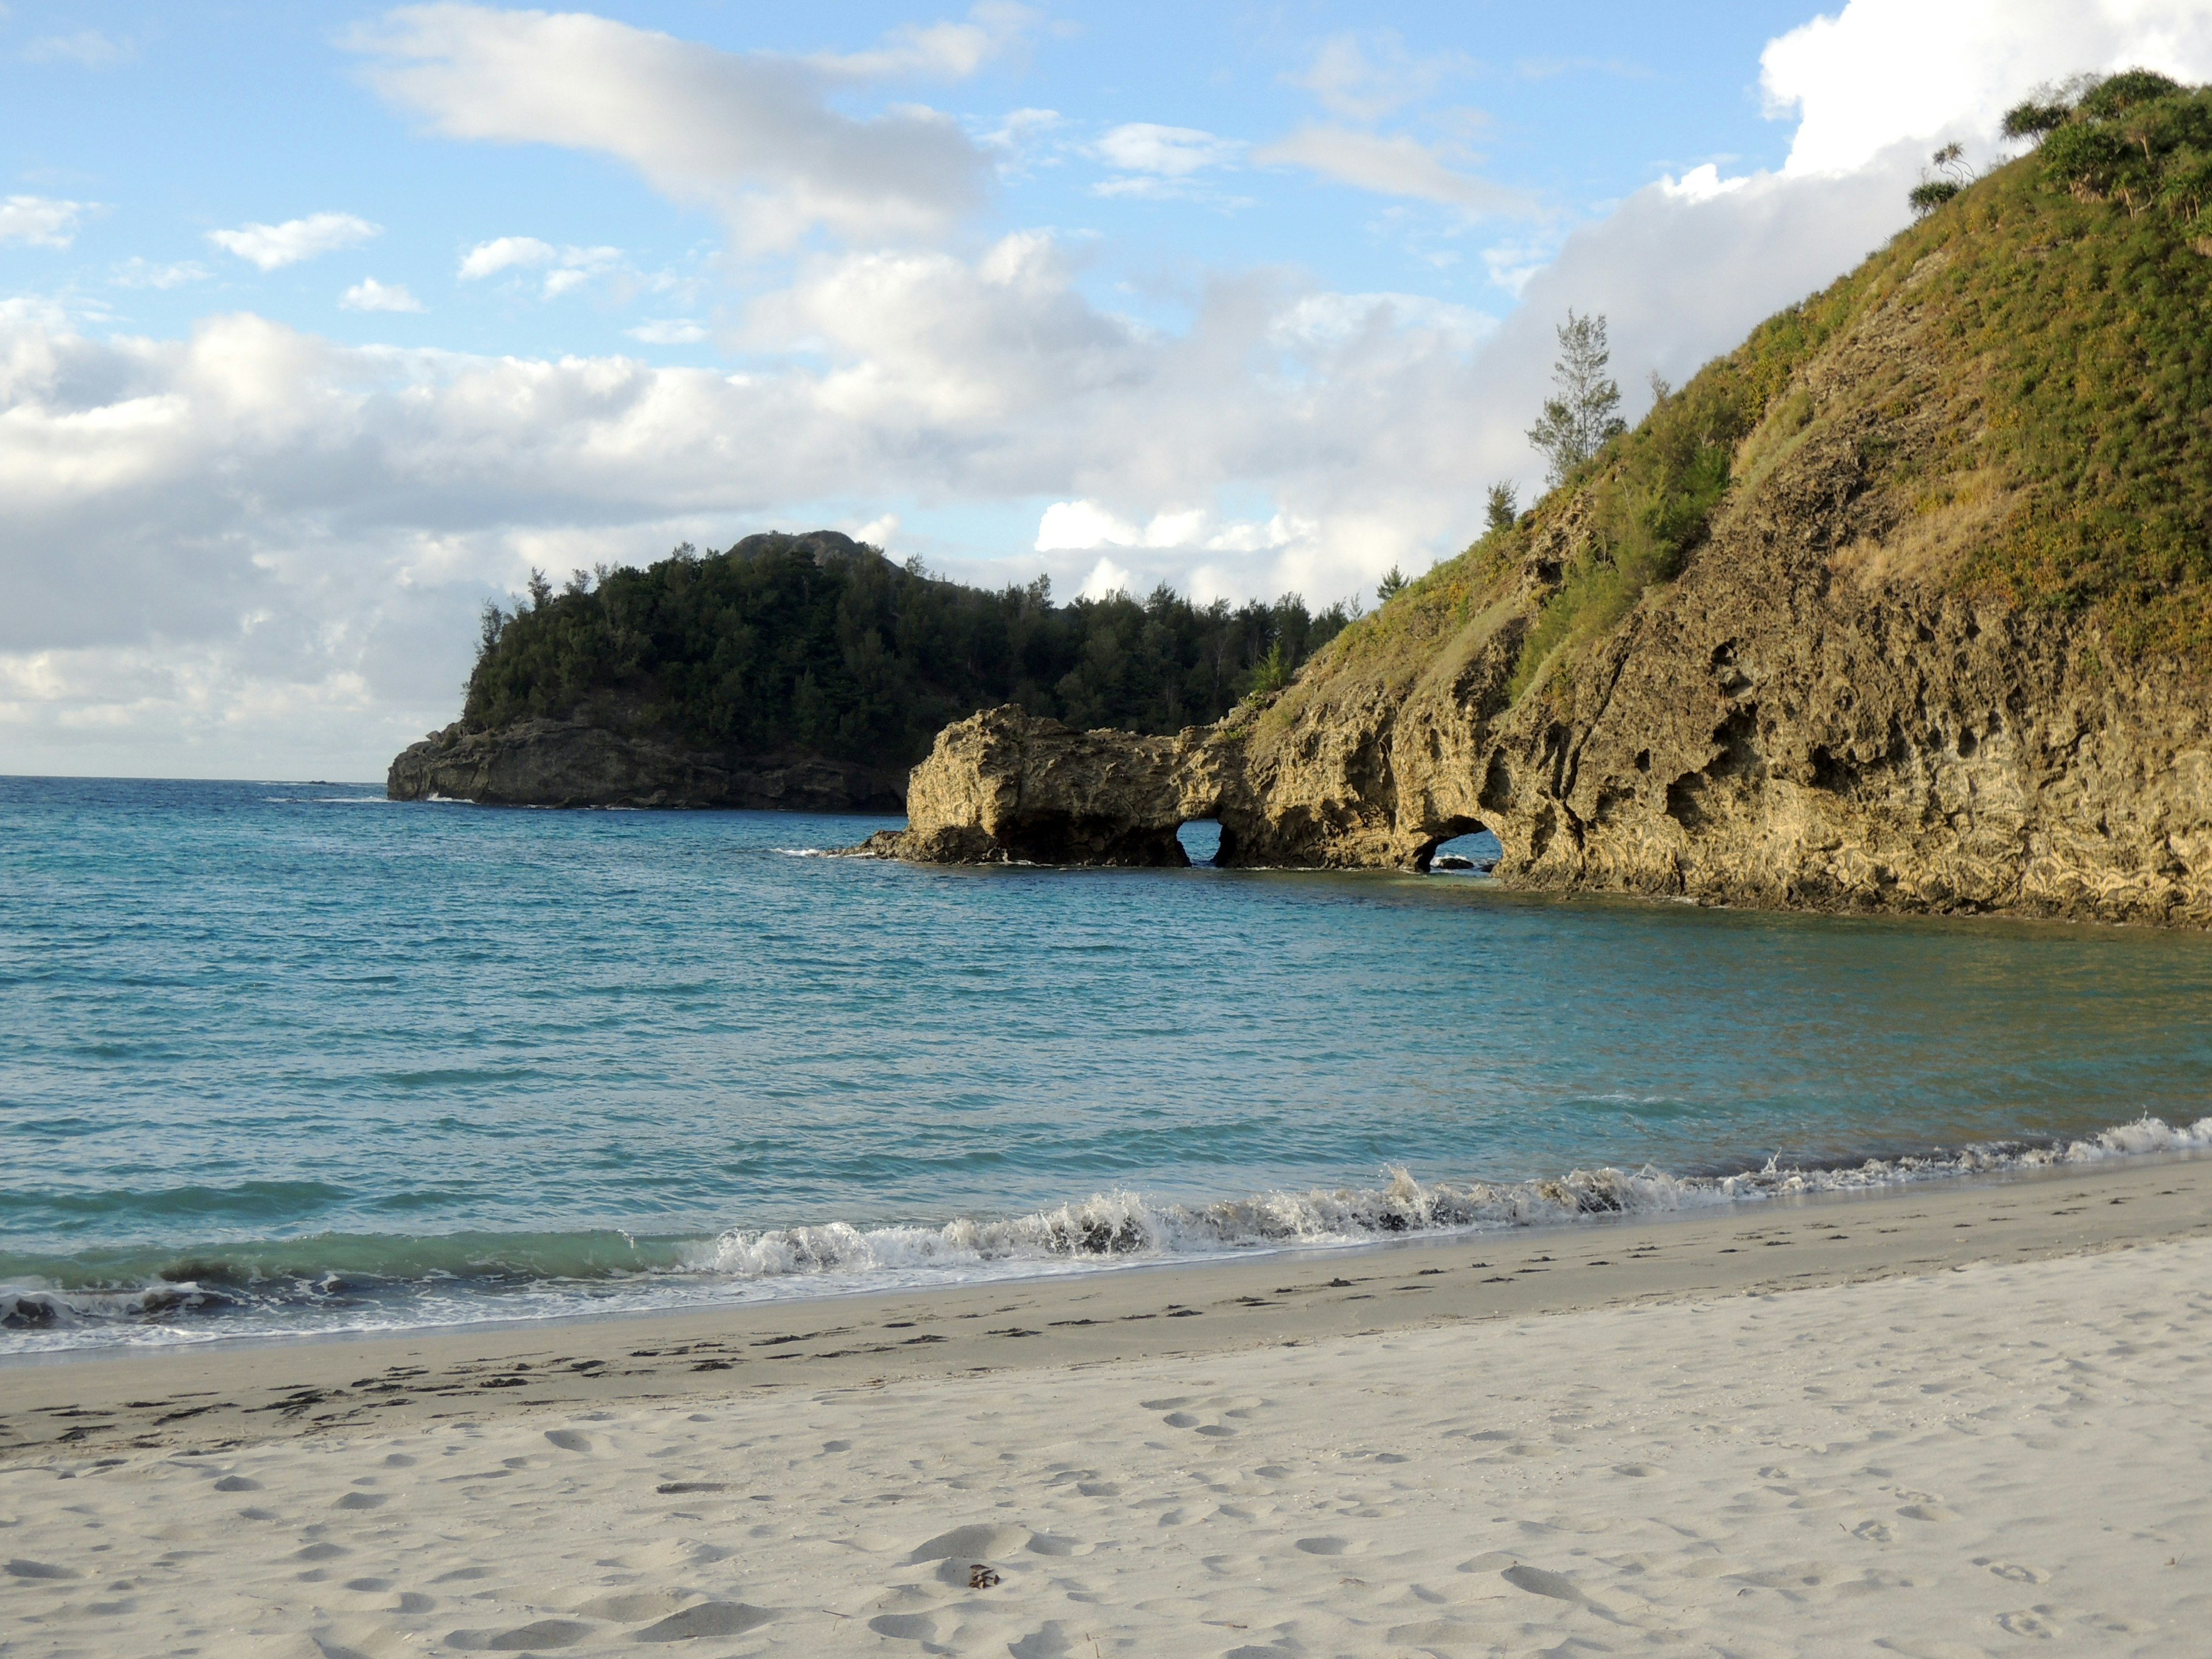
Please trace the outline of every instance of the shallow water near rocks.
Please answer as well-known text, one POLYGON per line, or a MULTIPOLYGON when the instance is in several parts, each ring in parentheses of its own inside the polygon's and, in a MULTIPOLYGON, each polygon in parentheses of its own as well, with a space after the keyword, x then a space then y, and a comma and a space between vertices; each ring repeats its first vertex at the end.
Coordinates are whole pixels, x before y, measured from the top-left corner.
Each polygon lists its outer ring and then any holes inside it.
POLYGON ((451 1322, 956 1279, 1682 1203, 1751 1201, 1778 1188, 1989 1167, 2080 1139, 2075 1155, 2212 1143, 2212 940, 2202 935, 2007 923, 1774 916, 1655 903, 1519 896, 1480 877, 1236 872, 936 871, 811 855, 859 841, 885 821, 755 813, 542 812, 385 802, 373 786, 0 780, 0 1352, 451 1322))

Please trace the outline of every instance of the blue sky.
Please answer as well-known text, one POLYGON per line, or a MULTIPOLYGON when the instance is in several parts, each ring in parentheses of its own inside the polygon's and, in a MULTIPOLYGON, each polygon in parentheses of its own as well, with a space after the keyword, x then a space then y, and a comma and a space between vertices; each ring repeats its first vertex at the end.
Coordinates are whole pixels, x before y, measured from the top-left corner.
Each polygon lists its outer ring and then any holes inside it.
MULTIPOLYGON (((1255 263, 1295 264, 1330 290, 1417 293, 1496 317, 1516 304, 1512 278, 1555 249, 1567 229, 1657 178, 1712 161, 1736 170, 1779 165, 1792 127, 1765 109, 1756 72, 1763 44, 1803 18, 1802 5, 1719 7, 1694 29, 1649 5, 1393 7, 1382 28, 1368 5, 1040 8, 971 77, 902 74, 841 89, 835 105, 859 117, 917 99, 944 111, 1002 159, 982 209, 960 228, 972 246, 1018 227, 1049 226, 1086 244, 1085 285, 1103 301, 1170 328, 1182 324, 1207 270, 1255 263), (1448 203, 1382 196, 1291 164, 1255 165, 1251 151, 1322 123, 1418 143, 1523 201, 1479 216, 1448 203), (1139 124, 1211 135, 1157 146, 1180 174, 1116 166, 1109 135, 1139 124)), ((627 350, 666 362, 742 356, 653 323, 713 326, 717 313, 780 274, 776 258, 732 257, 712 210, 659 196, 619 160, 540 143, 467 143, 440 135, 374 87, 379 9, 289 5, 16 4, 0 29, 10 189, 92 204, 69 250, 0 244, 0 283, 67 297, 123 329, 173 333, 212 307, 242 307, 337 340, 535 355, 627 350), (346 213, 380 228, 374 238, 266 272, 210 243, 211 231, 346 213), (527 237, 586 254, 587 278, 548 304, 540 266, 495 281, 459 278, 468 250, 500 237, 527 237), (340 296, 364 279, 406 288, 419 313, 349 310, 340 296)), ((736 53, 852 54, 879 46, 918 15, 908 7, 667 4, 602 7, 602 15, 736 53)))
POLYGON ((1166 581, 1201 599, 1295 592, 1323 604, 1463 546, 1491 483, 1540 478, 1525 436, 1568 308, 1605 314, 1632 416, 1653 372, 1679 382, 1773 311, 1840 275, 1906 222, 1904 194, 1938 141, 1996 160, 1999 112, 2040 79, 2139 63, 2212 79, 2212 0, 1834 0, 1817 5, 722 4, 674 0, 556 13, 486 5, 14 3, 0 6, 0 771, 185 775, 375 775, 395 748, 455 714, 479 606, 528 576, 726 544, 753 529, 832 525, 967 580, 1052 579, 1060 595, 1166 581))

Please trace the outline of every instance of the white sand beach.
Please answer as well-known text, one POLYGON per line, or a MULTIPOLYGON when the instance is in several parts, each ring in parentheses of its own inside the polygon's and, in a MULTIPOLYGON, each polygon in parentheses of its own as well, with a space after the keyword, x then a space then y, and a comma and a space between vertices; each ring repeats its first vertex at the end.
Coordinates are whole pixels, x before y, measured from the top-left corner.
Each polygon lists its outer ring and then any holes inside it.
MULTIPOLYGON (((0 1389, 58 1419, 67 1396, 119 1427, 13 1450, 0 1475, 0 1655, 384 1656, 421 1651, 619 1654, 666 1643, 695 1655, 1261 1656, 1466 1654, 2202 1654, 2212 1642, 2212 1165, 2200 1161, 1761 1214, 1521 1235, 1502 1251, 1452 1244, 1340 1258, 1378 1290, 1452 1277, 1532 1284, 1541 1263, 1575 1282, 1537 1310, 1447 1317, 1367 1291, 1369 1329, 1337 1330, 1286 1300, 1288 1328, 1261 1342, 1206 1310, 1181 1276, 1182 1351, 1111 1360, 1038 1334, 1018 1362, 953 1370, 932 1343, 916 1368, 868 1379, 801 1361, 770 1387, 693 1370, 593 1401, 516 1401, 509 1389, 315 1430, 304 1413, 153 1424, 159 1358, 9 1368, 0 1389), (1881 1242, 1893 1259, 1697 1291, 1704 1268, 1826 1238, 1881 1242), (1672 1259, 1673 1288, 1589 1291, 1614 1265, 1672 1259), (2014 1232, 1969 1246, 2002 1206, 2014 1232)), ((368 1343, 199 1358, 274 1389, 316 1365, 362 1376, 368 1343)), ((1121 1274, 994 1290, 1024 1313, 1062 1314, 1075 1297, 1155 1296, 1169 1275, 1121 1274)), ((635 1352, 652 1321, 567 1327, 563 1351, 635 1352)), ((441 1336, 433 1366, 486 1340, 483 1332, 441 1336)), ((1296 1287, 1283 1263, 1237 1263, 1296 1287)))

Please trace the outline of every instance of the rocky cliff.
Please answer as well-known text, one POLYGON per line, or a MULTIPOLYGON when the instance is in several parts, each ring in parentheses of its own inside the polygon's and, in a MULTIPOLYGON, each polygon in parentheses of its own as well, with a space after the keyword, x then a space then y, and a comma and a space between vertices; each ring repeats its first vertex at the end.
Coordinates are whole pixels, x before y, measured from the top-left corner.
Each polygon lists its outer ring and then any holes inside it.
POLYGON ((910 781, 910 830, 874 849, 924 860, 1176 863, 1175 825, 1218 817, 1224 864, 1422 868, 1442 841, 1486 827, 1505 849, 1496 874, 1510 886, 1663 895, 1720 903, 2212 923, 2212 365, 2203 349, 2212 264, 2177 232, 2075 191, 2051 191, 2026 161, 1975 187, 1827 293, 1772 322, 1515 526, 1494 533, 1339 637, 1279 697, 1170 739, 1074 732, 1000 708, 950 727, 910 781))
POLYGON ((487 732, 456 723, 402 751, 388 769, 387 796, 400 800, 441 798, 492 805, 544 806, 722 807, 828 812, 896 812, 902 807, 902 779, 859 765, 805 753, 759 756, 684 747, 651 734, 633 732, 587 710, 579 718, 526 720, 487 732))

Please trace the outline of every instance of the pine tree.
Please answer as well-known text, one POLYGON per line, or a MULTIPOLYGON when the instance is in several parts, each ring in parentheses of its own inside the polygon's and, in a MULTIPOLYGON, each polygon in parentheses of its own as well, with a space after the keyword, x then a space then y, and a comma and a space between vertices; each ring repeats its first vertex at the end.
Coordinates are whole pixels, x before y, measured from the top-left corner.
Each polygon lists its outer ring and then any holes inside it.
POLYGON ((1578 317, 1570 309, 1567 321, 1556 331, 1562 353, 1554 364, 1553 380, 1560 394, 1547 401, 1539 421, 1528 430, 1529 441, 1550 458, 1547 485, 1557 488, 1575 469, 1593 457, 1606 441, 1626 429, 1618 413, 1621 396, 1617 383, 1605 374, 1609 359, 1606 318, 1601 314, 1578 317))

